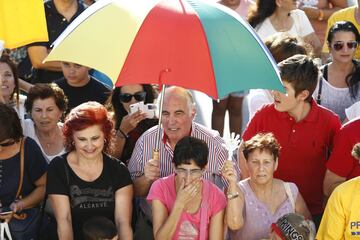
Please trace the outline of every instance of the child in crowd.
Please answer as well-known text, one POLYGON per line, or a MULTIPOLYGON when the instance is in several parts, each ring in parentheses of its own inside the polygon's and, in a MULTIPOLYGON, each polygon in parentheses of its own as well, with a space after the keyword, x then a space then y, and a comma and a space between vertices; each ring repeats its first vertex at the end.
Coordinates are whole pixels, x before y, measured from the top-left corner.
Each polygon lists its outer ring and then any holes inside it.
POLYGON ((85 222, 83 226, 84 239, 87 240, 116 240, 118 239, 117 235, 117 231, 115 226, 113 222, 108 219, 104 217, 98 216, 99 217, 94 217, 85 222))

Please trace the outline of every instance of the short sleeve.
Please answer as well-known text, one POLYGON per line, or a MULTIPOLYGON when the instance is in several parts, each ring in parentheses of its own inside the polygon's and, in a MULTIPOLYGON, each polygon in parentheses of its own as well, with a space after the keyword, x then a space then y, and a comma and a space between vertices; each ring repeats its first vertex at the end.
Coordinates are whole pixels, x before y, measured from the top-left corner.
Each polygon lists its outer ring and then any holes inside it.
POLYGON ((292 194, 294 198, 295 203, 298 196, 299 192, 298 188, 295 183, 289 182, 290 189, 292 194))
POLYGON ((26 138, 25 141, 25 163, 24 165, 30 180, 33 183, 46 173, 48 166, 47 162, 43 155, 41 150, 37 144, 34 140, 30 138, 26 138))
POLYGON ((298 9, 293 12, 297 13, 295 14, 296 18, 295 22, 299 31, 298 33, 300 37, 304 37, 312 33, 314 33, 314 30, 309 20, 304 11, 298 9))
POLYGON ((327 168, 334 173, 339 176, 343 177, 347 177, 353 169, 353 165, 354 159, 351 155, 352 145, 348 136, 348 135, 345 130, 341 130, 335 137, 334 142, 333 152, 332 150, 329 160, 326 165, 327 168))
POLYGON ((260 121, 262 113, 261 109, 259 112, 258 110, 248 124, 244 132, 242 137, 243 141, 246 141, 250 139, 259 132, 258 125, 260 121))
POLYGON ((129 171, 128 170, 124 164, 118 160, 114 158, 111 158, 107 156, 106 161, 108 161, 110 168, 112 176, 114 187, 115 190, 117 190, 124 187, 132 184, 132 182, 129 171))
POLYGON ((144 139, 143 134, 138 140, 135 145, 132 155, 129 161, 128 167, 130 174, 130 175, 133 180, 143 175, 144 173, 144 168, 145 164, 143 156, 143 149, 144 139))
POLYGON ((345 109, 346 118, 349 120, 351 120, 360 116, 360 101, 358 101, 348 108, 345 109))
POLYGON ((227 202, 226 198, 224 194, 219 188, 212 184, 211 185, 211 193, 212 191, 211 198, 211 211, 210 215, 213 216, 224 209, 226 208, 227 202))
POLYGON ((150 203, 153 200, 158 200, 164 204, 166 204, 165 201, 164 190, 164 186, 162 183, 163 180, 162 179, 158 179, 152 184, 147 197, 147 199, 150 203))
POLYGON ((64 155, 60 156, 53 159, 50 163, 47 176, 47 181, 46 186, 47 194, 69 195, 69 181, 66 176, 65 169, 65 167, 70 167, 64 164, 68 164, 64 161, 66 161, 67 154, 64 155))
POLYGON ((341 193, 337 187, 331 195, 327 203, 322 219, 316 238, 318 240, 338 239, 342 239, 345 231, 346 226, 346 220, 345 215, 343 210, 344 206, 341 200, 341 193))

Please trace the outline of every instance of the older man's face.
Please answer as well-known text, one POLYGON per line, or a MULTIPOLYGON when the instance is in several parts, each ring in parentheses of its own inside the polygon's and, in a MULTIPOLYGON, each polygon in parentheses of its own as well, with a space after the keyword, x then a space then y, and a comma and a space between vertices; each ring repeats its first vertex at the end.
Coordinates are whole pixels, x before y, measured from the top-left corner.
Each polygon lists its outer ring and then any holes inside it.
POLYGON ((182 95, 174 94, 165 95, 162 114, 162 122, 164 129, 165 133, 169 140, 171 145, 175 144, 182 138, 189 135, 191 128, 193 119, 195 114, 195 110, 193 108, 189 103, 188 97, 182 95))

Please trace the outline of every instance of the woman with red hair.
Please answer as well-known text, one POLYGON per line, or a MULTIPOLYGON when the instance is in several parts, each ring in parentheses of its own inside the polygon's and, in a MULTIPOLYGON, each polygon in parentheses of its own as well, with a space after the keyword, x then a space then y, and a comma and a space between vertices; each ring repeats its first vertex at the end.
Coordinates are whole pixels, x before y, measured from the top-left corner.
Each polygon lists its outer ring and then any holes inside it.
POLYGON ((83 239, 82 227, 84 222, 88 219, 95 216, 102 216, 107 218, 114 222, 117 227, 119 239, 132 239, 131 221, 133 189, 131 179, 128 170, 124 164, 108 155, 111 151, 114 133, 113 124, 105 107, 96 102, 88 102, 78 106, 71 111, 66 120, 63 127, 63 134, 65 138, 65 147, 69 152, 53 159, 49 167, 47 186, 47 190, 54 212, 57 223, 57 230, 59 239, 83 239))

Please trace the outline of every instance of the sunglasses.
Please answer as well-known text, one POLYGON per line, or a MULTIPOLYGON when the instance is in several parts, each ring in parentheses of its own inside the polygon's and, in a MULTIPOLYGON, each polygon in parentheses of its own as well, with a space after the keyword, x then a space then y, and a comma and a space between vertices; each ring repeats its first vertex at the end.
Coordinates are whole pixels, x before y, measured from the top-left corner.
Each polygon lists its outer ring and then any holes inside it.
POLYGON ((8 141, 4 143, 0 143, 1 148, 2 147, 5 147, 10 146, 16 143, 16 141, 14 140, 10 141, 8 141))
POLYGON ((135 100, 139 102, 140 101, 144 101, 146 96, 146 92, 144 91, 140 91, 133 94, 125 93, 120 93, 119 96, 119 100, 124 103, 129 103, 134 96, 135 100))
POLYGON ((356 49, 358 45, 358 42, 354 41, 350 41, 345 43, 346 42, 340 41, 338 41, 334 43, 332 47, 334 50, 339 51, 343 48, 346 43, 348 49, 356 49))

